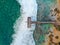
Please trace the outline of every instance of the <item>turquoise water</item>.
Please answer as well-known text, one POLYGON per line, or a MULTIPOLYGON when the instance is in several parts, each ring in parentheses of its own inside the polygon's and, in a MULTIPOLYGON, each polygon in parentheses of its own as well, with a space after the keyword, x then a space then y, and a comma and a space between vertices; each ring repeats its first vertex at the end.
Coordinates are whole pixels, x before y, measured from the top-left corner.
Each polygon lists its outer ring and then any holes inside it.
MULTIPOLYGON (((48 17, 49 14, 50 14, 50 10, 51 10, 51 8, 53 5, 56 4, 56 0, 36 0, 38 5, 38 10, 37 11, 38 14, 37 14, 38 17, 37 17, 37 21, 44 21, 45 22, 45 21, 50 21, 50 20, 48 20, 49 18, 48 17), (40 3, 45 6, 43 6, 44 8, 43 10, 42 7, 40 6, 40 3), (39 13, 40 10, 42 13, 39 13), (41 17, 38 16, 42 15, 41 17), (40 19, 42 19, 40 20, 40 19), (43 11, 43 12, 42 11, 43 11)), ((38 31, 38 29, 36 29, 36 34, 34 34, 35 37, 37 34, 40 34, 40 35, 37 36, 38 39, 37 40, 34 37, 36 45, 44 45, 42 44, 45 39, 45 37, 46 37, 45 34, 43 34, 43 33, 47 33, 50 27, 51 28, 52 27, 52 24, 41 24, 40 26, 41 26, 41 29, 40 30, 42 30, 42 32, 43 32, 41 35, 38 31), (38 32, 38 33, 37 33, 38 32)), ((36 27, 39 28, 39 27, 36 27)), ((39 26, 39 25, 38 25, 39 26)))
POLYGON ((10 43, 11 43, 13 39, 12 40, 12 35, 14 32, 14 31, 13 27, 14 23, 20 15, 20 9, 21 5, 20 7, 19 2, 18 4, 16 0, 0 0, 0 45, 10 45, 10 43))
MULTIPOLYGON (((41 21, 48 21, 50 20, 46 20, 49 19, 48 16, 50 13, 51 7, 56 4, 56 0, 42 0, 42 5, 44 3, 45 4, 45 8, 43 12, 43 15, 41 15, 45 17, 43 18, 42 19, 41 21), (46 17, 47 19, 45 19, 46 17)), ((50 24, 42 24, 40 25, 44 28, 41 28, 45 31, 44 32, 47 30, 49 30, 49 27, 53 26, 50 24)))

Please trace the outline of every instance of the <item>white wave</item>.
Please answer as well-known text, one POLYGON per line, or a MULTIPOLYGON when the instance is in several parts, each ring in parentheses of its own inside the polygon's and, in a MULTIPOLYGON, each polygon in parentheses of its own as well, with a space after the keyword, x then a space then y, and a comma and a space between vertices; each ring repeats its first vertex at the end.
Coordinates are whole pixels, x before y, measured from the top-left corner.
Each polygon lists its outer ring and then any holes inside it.
POLYGON ((35 45, 35 43, 33 37, 33 32, 35 28, 35 24, 32 25, 31 28, 28 28, 27 25, 27 19, 28 17, 32 17, 32 20, 35 21, 36 21, 36 16, 37 18, 36 14, 37 16, 37 7, 36 0, 17 0, 21 6, 21 15, 16 22, 14 26, 15 34, 13 36, 13 40, 11 44, 12 45, 35 45))

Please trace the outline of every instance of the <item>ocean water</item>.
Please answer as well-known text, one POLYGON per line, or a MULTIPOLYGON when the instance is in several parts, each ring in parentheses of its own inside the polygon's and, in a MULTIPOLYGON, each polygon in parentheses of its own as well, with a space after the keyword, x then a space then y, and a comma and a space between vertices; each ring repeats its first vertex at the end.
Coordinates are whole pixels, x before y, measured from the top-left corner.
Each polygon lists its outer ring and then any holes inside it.
POLYGON ((32 20, 36 21, 34 20, 36 20, 37 8, 36 0, 18 0, 19 4, 21 4, 21 11, 20 9, 21 13, 21 16, 17 19, 15 25, 14 23, 14 28, 15 34, 12 35, 13 39, 12 43, 10 44, 13 45, 35 45, 35 42, 33 36, 33 32, 35 28, 35 27, 34 23, 31 28, 28 28, 27 25, 27 19, 28 17, 32 17, 32 20))
POLYGON ((27 19, 28 17, 32 17, 32 20, 36 21, 37 7, 36 0, 0 0, 0 45, 35 45, 35 43, 33 37, 33 32, 35 28, 35 27, 34 23, 31 28, 28 28, 27 25, 27 19))
POLYGON ((13 40, 12 35, 13 34, 15 33, 13 27, 14 24, 17 19, 20 15, 20 7, 21 7, 19 3, 15 0, 0 0, 0 45, 10 45, 10 44, 12 41, 13 40))
MULTIPOLYGON (((38 11, 38 5, 37 2, 36 2, 37 0, 0 0, 0 45, 36 45, 36 43, 33 37, 33 33, 35 31, 35 24, 33 24, 31 25, 31 28, 29 28, 27 27, 27 19, 28 17, 32 17, 32 19, 33 21, 37 21, 37 11, 38 11)), ((50 0, 49 2, 48 0, 41 0, 40 2, 45 4, 45 5, 47 5, 45 10, 44 10, 44 12, 43 12, 43 17, 44 15, 48 15, 49 14, 49 9, 51 8, 49 6, 51 6, 53 2, 56 3, 55 0, 50 0), (51 2, 52 2, 52 3, 51 2), (48 6, 48 7, 47 7, 48 6)), ((51 26, 49 24, 48 25, 44 25, 44 24, 42 25, 43 29, 46 29, 47 30, 47 26, 51 26)), ((43 20, 44 21, 44 19, 43 20)), ((41 11, 41 10, 40 10, 41 11)))

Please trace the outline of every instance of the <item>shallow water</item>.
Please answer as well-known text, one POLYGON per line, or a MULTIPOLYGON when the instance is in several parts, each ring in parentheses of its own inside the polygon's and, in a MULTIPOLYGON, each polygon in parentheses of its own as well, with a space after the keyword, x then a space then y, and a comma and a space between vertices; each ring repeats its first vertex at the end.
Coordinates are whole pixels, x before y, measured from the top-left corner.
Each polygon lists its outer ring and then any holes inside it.
POLYGON ((31 28, 28 28, 27 25, 27 19, 28 17, 32 17, 32 20, 36 21, 34 20, 36 20, 37 8, 36 0, 18 0, 18 1, 21 5, 21 16, 17 19, 15 24, 14 25, 15 34, 12 35, 14 40, 13 41, 11 44, 12 45, 35 45, 35 42, 33 38, 33 32, 35 28, 35 27, 34 23, 31 28))
MULTIPOLYGON (((54 0, 36 0, 37 2, 38 7, 37 14, 37 21, 47 22, 48 21, 52 21, 53 19, 52 20, 53 16, 50 17, 49 15, 53 15, 49 13, 51 13, 51 8, 54 7, 54 9, 56 5, 56 1, 54 0)), ((52 26, 52 24, 39 24, 41 25, 37 24, 36 23, 36 27, 34 31, 34 38, 36 45, 46 45, 44 43, 46 36, 47 33, 48 35, 48 31, 50 30, 50 27, 53 31, 52 26)), ((54 17, 54 19, 55 19, 55 18, 54 17)), ((47 39, 46 38, 46 40, 47 40, 47 39)))

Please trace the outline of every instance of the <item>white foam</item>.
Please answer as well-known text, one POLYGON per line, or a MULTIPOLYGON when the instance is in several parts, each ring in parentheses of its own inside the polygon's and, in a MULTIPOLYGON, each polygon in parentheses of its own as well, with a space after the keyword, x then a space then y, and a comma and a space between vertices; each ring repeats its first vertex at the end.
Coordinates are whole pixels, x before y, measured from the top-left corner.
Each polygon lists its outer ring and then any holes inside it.
POLYGON ((27 19, 28 17, 32 17, 32 20, 35 21, 36 21, 36 16, 37 18, 36 14, 37 16, 37 7, 36 0, 16 0, 20 3, 21 7, 21 15, 18 19, 14 25, 15 34, 11 37, 13 37, 13 41, 12 41, 11 45, 35 45, 35 43, 33 37, 33 32, 35 28, 35 25, 33 24, 30 29, 29 27, 28 29, 27 24, 27 19))

